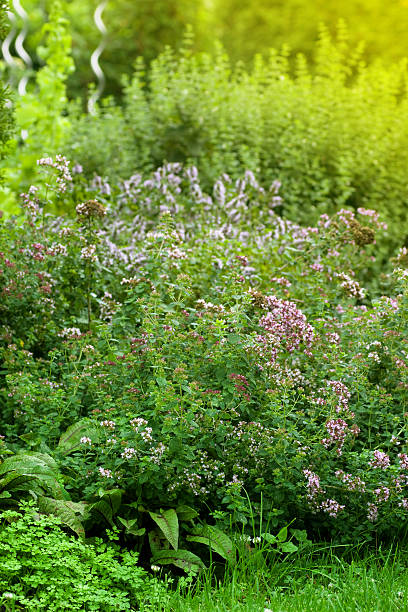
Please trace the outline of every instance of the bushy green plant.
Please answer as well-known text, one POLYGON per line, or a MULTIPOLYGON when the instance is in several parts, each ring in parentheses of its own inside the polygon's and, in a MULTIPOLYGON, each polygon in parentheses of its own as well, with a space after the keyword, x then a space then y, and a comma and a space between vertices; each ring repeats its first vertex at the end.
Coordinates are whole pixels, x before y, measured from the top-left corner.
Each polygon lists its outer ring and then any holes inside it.
MULTIPOLYGON (((114 3, 110 2, 104 7, 102 18, 107 31, 106 38, 98 29, 94 20, 94 13, 98 3, 93 0, 67 0, 63 1, 64 17, 68 18, 72 39, 72 51, 76 69, 75 74, 70 76, 68 83, 69 98, 86 98, 89 85, 96 79, 90 64, 91 54, 105 38, 106 45, 99 61, 106 78, 105 95, 121 96, 121 78, 123 74, 131 74, 133 64, 140 55, 149 64, 167 45, 178 47, 181 42, 187 28, 193 27, 195 32, 194 48, 203 49, 212 39, 212 32, 207 25, 209 15, 205 8, 205 0, 197 0, 193 3, 183 0, 141 0, 137 4, 128 0, 118 0, 114 3)), ((41 28, 52 9, 52 0, 40 4, 34 0, 26 0, 24 7, 29 15, 29 30, 26 44, 36 68, 40 67, 43 59, 38 52, 38 46, 42 41, 41 28)))
POLYGON ((0 555, 1 561, 0 580, 1 602, 5 610, 121 610, 139 609, 144 610, 156 610, 159 602, 164 603, 166 599, 166 588, 149 576, 137 563, 138 557, 136 553, 120 551, 113 545, 106 544, 98 539, 91 545, 64 533, 59 518, 42 516, 32 505, 23 505, 20 511, 5 511, 0 516, 0 555))
POLYGON ((350 39, 354 45, 365 43, 364 58, 371 60, 381 58, 390 63, 408 56, 408 48, 402 34, 408 23, 408 8, 404 2, 395 2, 387 6, 380 0, 349 0, 343 4, 333 0, 320 0, 310 3, 299 0, 253 0, 244 4, 236 0, 215 0, 213 17, 216 32, 233 59, 248 61, 255 53, 266 52, 270 47, 279 48, 287 44, 295 53, 301 53, 311 57, 313 53, 313 48, 319 32, 319 26, 322 22, 334 33, 339 21, 344 20, 348 26, 350 39))
MULTIPOLYGON (((278 182, 263 190, 250 170, 235 183, 225 174, 216 182, 211 196, 201 187, 197 170, 170 163, 146 177, 135 175, 117 191, 99 179, 89 200, 76 205, 77 221, 42 216, 28 195, 28 243, 36 231, 44 244, 61 239, 61 268, 55 265, 50 245, 55 307, 48 333, 49 355, 43 345, 40 359, 20 346, 30 338, 24 330, 24 311, 33 309, 39 298, 33 293, 31 307, 21 304, 20 319, 13 324, 13 344, 5 337, 3 354, 6 385, 2 395, 3 430, 8 444, 17 445, 22 435, 37 449, 43 439, 53 449, 72 500, 98 504, 117 497, 110 521, 120 516, 137 531, 145 527, 138 505, 154 513, 191 505, 204 518, 209 511, 222 529, 230 522, 247 525, 250 515, 248 496, 257 514, 261 505, 272 528, 295 517, 314 529, 326 529, 332 536, 355 537, 374 531, 384 532, 399 525, 406 507, 405 486, 406 452, 404 439, 406 392, 406 340, 401 331, 406 324, 406 248, 396 255, 397 276, 387 276, 388 296, 382 298, 372 277, 375 269, 376 241, 385 227, 374 210, 360 208, 321 216, 316 226, 303 227, 284 220, 274 212, 281 204, 278 182)), ((68 199, 85 186, 80 182, 64 195, 68 199)))
POLYGON ((395 244, 400 240, 405 217, 407 155, 406 108, 406 66, 404 62, 388 70, 376 63, 365 66, 358 51, 347 46, 345 33, 341 31, 335 44, 323 30, 315 54, 315 68, 311 72, 302 56, 298 58, 295 76, 291 73, 287 53, 271 52, 268 61, 257 57, 251 71, 247 72, 240 67, 233 69, 227 57, 221 50, 214 56, 185 53, 178 55, 168 50, 153 62, 147 76, 139 66, 125 91, 123 112, 101 112, 94 118, 83 117, 75 123, 69 155, 103 176, 126 176, 137 170, 161 165, 163 161, 195 163, 206 188, 210 189, 216 178, 226 171, 235 179, 248 168, 258 173, 265 187, 278 178, 282 183, 283 204, 279 212, 297 222, 312 223, 324 212, 330 213, 344 206, 367 207, 380 211, 389 224, 388 240, 395 244), (89 141, 96 133, 98 143, 105 139, 109 146, 89 147, 89 141), (115 158, 119 150, 120 168, 115 158))
POLYGON ((68 23, 64 16, 60 0, 54 0, 52 4, 48 22, 44 24, 42 31, 45 41, 37 50, 45 64, 36 72, 34 90, 28 89, 27 93, 17 98, 15 107, 16 125, 20 136, 15 139, 7 161, 3 166, 7 182, 2 191, 2 198, 7 209, 14 212, 18 209, 16 197, 20 192, 26 190, 33 179, 33 170, 38 159, 58 153, 69 139, 70 121, 66 114, 67 99, 66 94, 66 79, 73 69, 73 62, 71 56, 71 37, 68 30, 68 23))

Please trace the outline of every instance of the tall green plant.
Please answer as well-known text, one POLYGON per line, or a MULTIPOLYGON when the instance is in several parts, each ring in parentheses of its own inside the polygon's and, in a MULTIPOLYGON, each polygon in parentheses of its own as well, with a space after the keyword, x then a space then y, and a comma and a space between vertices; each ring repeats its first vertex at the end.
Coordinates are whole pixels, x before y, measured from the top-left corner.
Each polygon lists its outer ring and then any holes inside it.
POLYGON ((295 74, 291 72, 289 52, 271 51, 268 59, 257 57, 251 70, 235 69, 221 48, 213 55, 191 53, 188 47, 179 55, 168 49, 153 62, 145 75, 139 64, 131 82, 125 86, 125 110, 109 107, 94 118, 86 116, 75 122, 69 156, 102 175, 127 178, 133 171, 161 165, 163 160, 190 163, 197 166, 207 189, 225 171, 235 180, 247 169, 258 173, 266 188, 277 178, 282 182, 283 210, 294 220, 309 223, 319 215, 345 206, 373 208, 384 213, 389 224, 389 235, 396 241, 406 220, 408 152, 407 104, 407 67, 405 61, 388 69, 379 63, 365 65, 361 58, 361 47, 354 49, 347 43, 347 30, 340 25, 336 42, 324 28, 316 45, 313 71, 303 56, 297 58, 295 74), (96 146, 88 146, 91 139, 96 146))
POLYGON ((45 38, 45 44, 36 50, 46 64, 37 72, 34 88, 16 100, 16 123, 20 133, 20 138, 14 142, 14 148, 6 168, 7 182, 10 188, 4 195, 8 208, 15 206, 15 191, 20 192, 29 185, 32 180, 36 160, 62 150, 70 132, 70 121, 65 112, 67 103, 66 88, 66 81, 73 68, 73 61, 71 55, 71 38, 68 27, 68 22, 63 15, 63 3, 59 0, 55 0, 52 4, 49 20, 43 27, 43 34, 45 38))
MULTIPOLYGON (((8 142, 11 135, 12 123, 12 115, 11 106, 8 97, 8 91, 0 79, 0 160, 5 156, 5 144, 8 142)), ((1 2, 0 7, 0 38, 2 41, 6 34, 8 27, 6 9, 7 11, 7 2, 1 2)))

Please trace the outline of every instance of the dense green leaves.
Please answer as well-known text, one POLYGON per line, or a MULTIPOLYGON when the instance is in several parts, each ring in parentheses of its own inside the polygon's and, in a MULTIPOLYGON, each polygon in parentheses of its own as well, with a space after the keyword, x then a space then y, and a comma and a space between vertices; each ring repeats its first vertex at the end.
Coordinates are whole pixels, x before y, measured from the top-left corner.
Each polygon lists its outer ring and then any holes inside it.
POLYGON ((93 441, 97 442, 98 436, 98 432, 89 420, 90 419, 84 419, 70 426, 61 436, 56 449, 65 455, 69 454, 81 448, 81 438, 90 437, 93 441))
POLYGON ((151 563, 157 563, 161 565, 165 565, 172 564, 188 572, 196 573, 204 569, 205 565, 199 557, 190 551, 179 549, 181 550, 164 550, 156 551, 154 555, 151 559, 151 563))
POLYGON ((153 606, 157 610, 160 602, 167 600, 165 588, 152 579, 137 563, 138 556, 125 551, 120 552, 98 539, 92 545, 69 535, 63 530, 64 522, 59 518, 40 515, 32 506, 24 506, 20 512, 8 511, 0 514, 0 591, 5 605, 9 604, 8 595, 26 610, 45 609, 56 612, 69 607, 74 610, 86 609, 93 610, 127 610, 153 606))
POLYGON ((160 528, 162 532, 173 548, 177 551, 178 547, 179 530, 178 517, 177 512, 173 509, 169 509, 159 513, 149 512, 150 516, 160 528))
POLYGON ((202 543, 207 545, 210 549, 217 553, 232 565, 234 565, 236 561, 236 554, 234 545, 229 537, 220 530, 213 526, 203 525, 204 526, 195 528, 192 535, 187 536, 187 541, 202 543))

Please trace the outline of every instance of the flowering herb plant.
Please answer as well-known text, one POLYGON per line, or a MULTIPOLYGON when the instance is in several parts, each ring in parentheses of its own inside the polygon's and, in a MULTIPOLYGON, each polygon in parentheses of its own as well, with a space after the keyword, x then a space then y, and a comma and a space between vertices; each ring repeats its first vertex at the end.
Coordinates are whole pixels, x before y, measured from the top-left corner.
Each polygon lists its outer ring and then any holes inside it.
MULTIPOLYGON (((27 217, 22 223, 1 221, 1 308, 9 320, 0 329, 4 374, 2 426, 5 445, 16 453, 23 439, 30 448, 53 454, 72 499, 94 504, 100 492, 122 491, 116 513, 126 521, 136 520, 138 505, 154 510, 192 505, 202 516, 212 515, 221 528, 232 522, 246 526, 252 511, 265 513, 272 526, 292 520, 334 536, 350 537, 385 532, 400 525, 408 510, 408 451, 406 438, 408 350, 404 331, 407 315, 406 249, 400 249, 385 276, 387 295, 382 295, 373 279, 377 237, 386 229, 375 210, 342 210, 331 217, 323 214, 315 227, 303 227, 280 218, 274 209, 280 204, 279 182, 264 190, 250 171, 235 183, 224 174, 209 195, 202 189, 196 169, 169 163, 147 178, 137 175, 112 190, 102 179, 86 187, 87 199, 72 202, 74 219, 39 215, 32 201, 37 196, 33 187, 24 198, 27 217)), ((76 197, 75 174, 63 197, 76 197)))

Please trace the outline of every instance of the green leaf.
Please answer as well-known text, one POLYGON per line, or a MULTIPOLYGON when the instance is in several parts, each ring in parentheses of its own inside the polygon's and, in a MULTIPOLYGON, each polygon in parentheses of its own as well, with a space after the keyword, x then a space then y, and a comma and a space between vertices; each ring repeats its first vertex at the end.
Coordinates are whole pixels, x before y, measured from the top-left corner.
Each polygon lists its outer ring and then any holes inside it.
POLYGON ((0 474, 4 474, 10 471, 31 470, 35 469, 37 467, 48 467, 48 473, 57 473, 58 467, 54 459, 49 455, 41 453, 25 451, 25 452, 13 455, 6 458, 0 466, 0 474))
POLYGON ((35 486, 36 481, 36 477, 23 475, 13 471, 14 472, 7 473, 5 477, 0 480, 0 490, 18 490, 20 491, 29 490, 35 486))
POLYGON ((307 539, 307 534, 306 530, 291 529, 291 532, 294 537, 300 542, 304 543, 309 542, 308 537, 307 539))
POLYGON ((269 533, 263 533, 262 536, 265 540, 267 542, 271 544, 274 544, 278 541, 276 536, 273 535, 269 533))
POLYGON ((60 451, 65 455, 69 454, 77 450, 82 446, 80 441, 82 437, 89 437, 93 442, 97 442, 99 437, 99 432, 88 419, 83 419, 78 422, 70 426, 61 436, 56 449, 60 451))
POLYGON ((99 492, 101 499, 94 503, 90 504, 87 510, 87 516, 92 516, 101 518, 105 521, 112 527, 114 527, 113 517, 117 512, 121 504, 123 489, 114 489, 105 491, 101 489, 99 492))
MULTIPOLYGON (((148 536, 150 546, 152 554, 155 555, 160 552, 163 548, 162 543, 162 538, 164 538, 163 534, 158 530, 154 529, 154 530, 149 531, 148 536)), ((170 546, 167 540, 164 540, 166 545, 165 547, 166 549, 170 546)))
POLYGON ((278 532, 277 537, 278 541, 281 542, 285 542, 287 539, 288 534, 288 530, 287 526, 285 526, 278 532))
POLYGON ((233 565, 236 563, 236 554, 234 545, 229 537, 224 532, 213 526, 206 525, 197 528, 193 531, 194 535, 188 535, 186 540, 205 544, 226 560, 233 565))
POLYGON ((178 517, 180 521, 189 521, 197 517, 198 516, 198 512, 192 508, 188 506, 184 505, 181 505, 176 508, 176 512, 178 517))
POLYGON ((153 564, 159 564, 163 565, 168 564, 172 564, 182 569, 187 572, 199 572, 206 568, 201 559, 196 555, 186 550, 172 550, 160 550, 152 557, 151 562, 153 564))
POLYGON ((150 516, 156 523, 159 527, 162 532, 173 548, 177 551, 178 547, 179 529, 179 525, 177 513, 174 509, 169 509, 159 514, 153 512, 149 512, 150 516))
POLYGON ((53 458, 48 455, 42 453, 28 452, 14 455, 6 458, 0 466, 0 476, 14 473, 20 476, 30 476, 34 478, 36 482, 32 484, 39 486, 52 492, 53 496, 57 498, 62 498, 65 492, 57 478, 58 474, 57 465, 53 458))
POLYGON ((298 546, 297 546, 291 542, 283 542, 283 543, 279 545, 279 549, 283 552, 290 553, 295 552, 298 550, 298 546))
POLYGON ((65 500, 58 500, 44 496, 38 496, 38 506, 41 513, 48 514, 52 514, 56 516, 61 520, 63 524, 67 526, 81 538, 85 536, 85 532, 81 521, 74 509, 65 500))
POLYGON ((73 510, 76 514, 80 514, 81 516, 85 516, 88 504, 88 503, 83 501, 81 502, 73 502, 69 500, 64 500, 65 505, 73 510))
POLYGON ((136 536, 140 536, 144 535, 146 531, 145 528, 138 528, 138 519, 133 519, 127 520, 121 517, 118 517, 118 521, 125 527, 125 532, 126 534, 130 534, 136 536))

